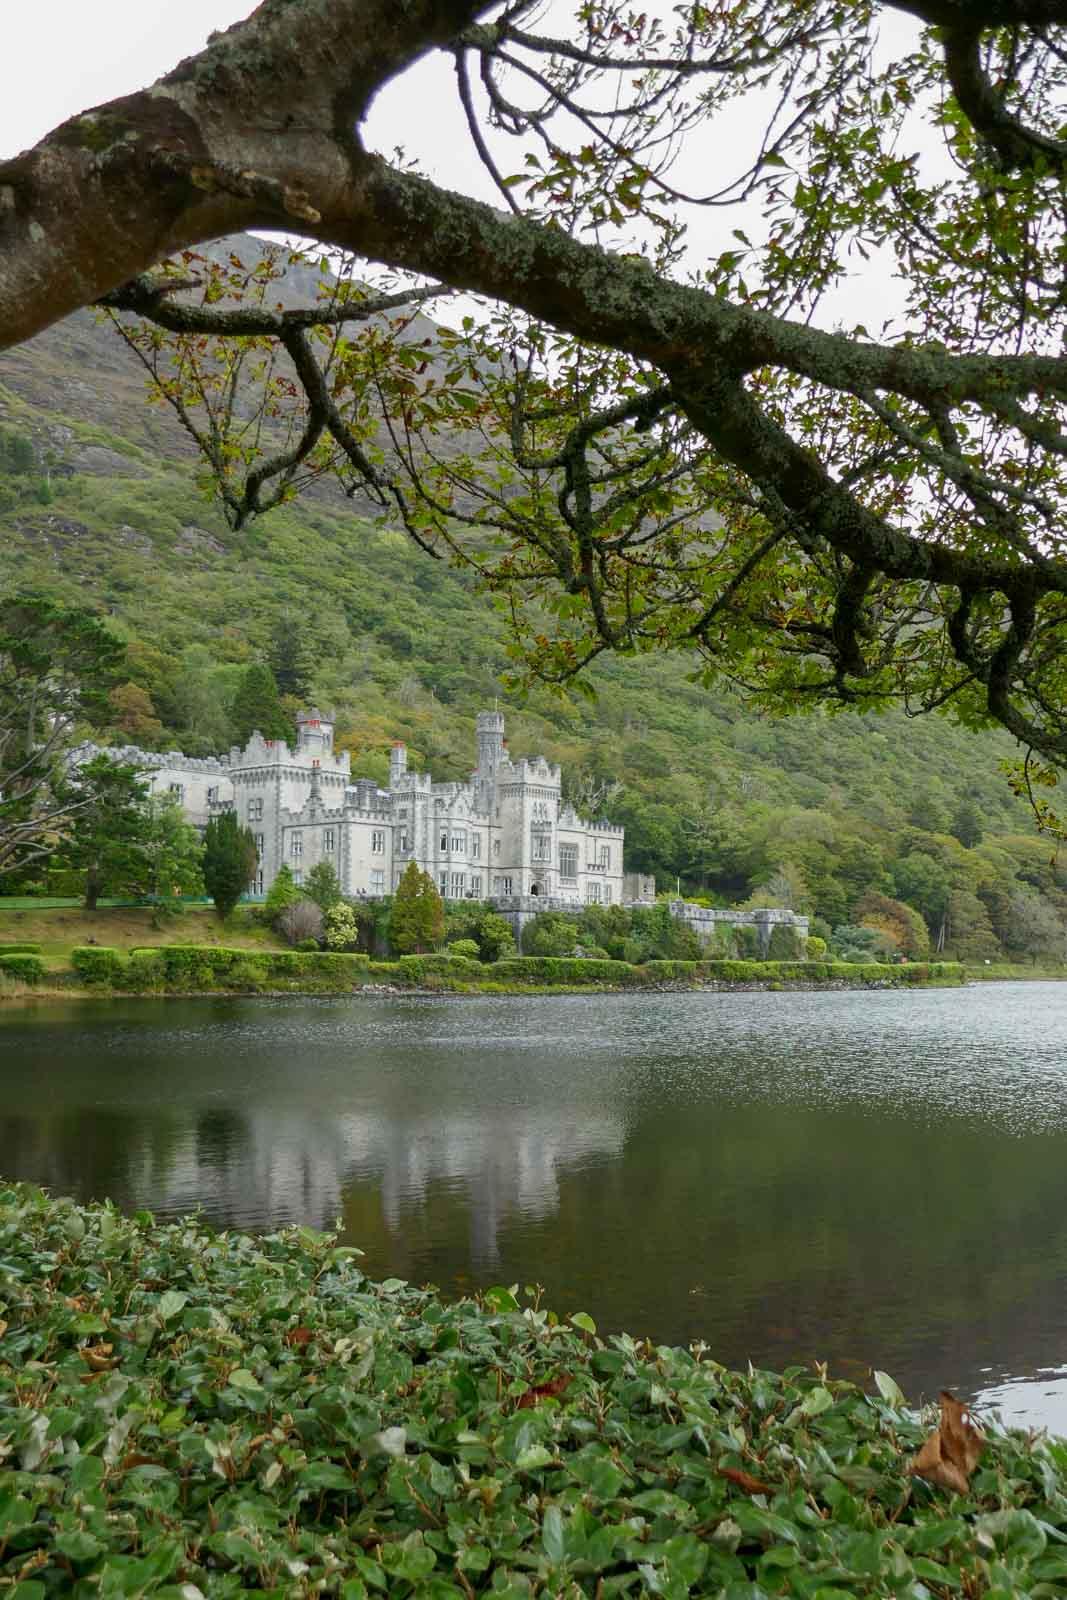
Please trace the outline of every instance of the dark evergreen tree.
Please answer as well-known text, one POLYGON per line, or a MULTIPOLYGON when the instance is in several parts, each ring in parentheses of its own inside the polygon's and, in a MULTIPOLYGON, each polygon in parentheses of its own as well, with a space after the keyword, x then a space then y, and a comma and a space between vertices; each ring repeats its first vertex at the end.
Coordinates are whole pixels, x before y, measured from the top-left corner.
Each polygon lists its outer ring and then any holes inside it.
POLYGON ((305 896, 319 906, 324 912, 343 899, 339 878, 333 865, 330 861, 321 861, 310 870, 303 886, 305 896))
POLYGON ((105 726, 112 715, 107 695, 116 682, 125 656, 125 645, 106 631, 88 608, 71 607, 42 593, 29 591, 5 596, 0 603, 0 873, 10 872, 48 854, 84 798, 68 779, 68 752, 84 728, 105 726))
POLYGON ((445 928, 444 904, 432 879, 412 860, 401 878, 393 901, 389 922, 389 942, 395 954, 420 953, 433 949, 443 939, 445 928))
POLYGON ((957 839, 967 848, 972 848, 981 842, 984 832, 984 824, 981 811, 973 799, 966 796, 957 808, 952 825, 952 831, 957 839))
POLYGON ((209 820, 204 837, 203 877, 206 890, 214 902, 217 914, 222 921, 230 915, 241 895, 253 880, 258 864, 258 856, 253 835, 250 830, 239 825, 236 813, 231 810, 209 820))
POLYGON ((311 657, 302 622, 287 610, 281 614, 274 625, 268 650, 268 659, 279 693, 305 699, 308 694, 311 672, 311 657))
POLYGON ((70 808, 68 836, 59 844, 52 858, 54 866, 85 873, 84 909, 94 911, 100 897, 106 894, 144 893, 151 870, 148 852, 149 820, 146 805, 148 789, 137 767, 112 761, 103 754, 78 768, 59 793, 70 808))
POLYGON ((238 687, 230 712, 236 741, 243 745, 257 729, 267 739, 289 739, 292 735, 291 724, 280 703, 277 684, 270 667, 264 663, 253 663, 246 670, 238 687))

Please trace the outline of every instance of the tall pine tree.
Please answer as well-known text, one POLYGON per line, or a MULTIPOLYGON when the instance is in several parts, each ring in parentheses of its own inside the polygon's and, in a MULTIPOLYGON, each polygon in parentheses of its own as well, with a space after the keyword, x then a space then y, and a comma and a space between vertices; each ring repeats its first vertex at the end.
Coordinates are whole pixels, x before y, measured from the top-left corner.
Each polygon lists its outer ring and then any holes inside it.
POLYGON ((311 673, 311 654, 306 641, 303 624, 292 612, 284 611, 275 622, 268 648, 268 658, 280 694, 290 695, 300 699, 307 697, 311 673))
POLYGON ((406 869, 398 885, 391 909, 389 921, 389 942, 395 954, 420 953, 433 949, 444 937, 445 923, 444 904, 432 879, 412 861, 406 869))
POLYGON ((223 921, 230 915, 241 895, 253 881, 258 866, 258 855, 253 835, 250 830, 239 825, 236 812, 230 810, 212 818, 205 829, 202 870, 205 887, 214 902, 217 915, 223 921))
POLYGON ((245 671, 238 686, 231 712, 234 734, 238 743, 245 744, 256 729, 267 739, 289 740, 293 734, 291 724, 280 703, 277 685, 270 667, 264 663, 253 663, 245 671))

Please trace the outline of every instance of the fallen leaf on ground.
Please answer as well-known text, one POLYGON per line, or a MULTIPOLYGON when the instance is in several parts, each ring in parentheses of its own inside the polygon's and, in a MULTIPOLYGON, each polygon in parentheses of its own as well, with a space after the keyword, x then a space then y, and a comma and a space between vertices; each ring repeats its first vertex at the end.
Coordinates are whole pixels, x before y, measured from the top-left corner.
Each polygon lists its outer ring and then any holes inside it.
POLYGON ((746 1493, 753 1495, 774 1493, 773 1487, 763 1482, 741 1469, 720 1466, 717 1470, 718 1475, 728 1480, 746 1493))
POLYGON ((93 1372, 100 1372, 111 1370, 116 1364, 111 1358, 114 1346, 108 1342, 101 1342, 93 1346, 82 1347, 79 1351, 80 1357, 93 1372))
POLYGON ((562 1395, 570 1384, 572 1380, 570 1375, 562 1375, 543 1384, 529 1389, 517 1400, 516 1409, 525 1409, 535 1407, 540 1400, 547 1398, 557 1398, 562 1395))
POLYGON ((909 1472, 961 1494, 967 1494, 970 1478, 981 1457, 985 1444, 984 1434, 974 1425, 969 1408, 946 1390, 940 1393, 940 1420, 938 1428, 929 1436, 909 1465, 909 1472))
POLYGON ((305 1326, 298 1326, 291 1329, 285 1336, 285 1343, 291 1347, 305 1347, 313 1337, 312 1330, 305 1326))

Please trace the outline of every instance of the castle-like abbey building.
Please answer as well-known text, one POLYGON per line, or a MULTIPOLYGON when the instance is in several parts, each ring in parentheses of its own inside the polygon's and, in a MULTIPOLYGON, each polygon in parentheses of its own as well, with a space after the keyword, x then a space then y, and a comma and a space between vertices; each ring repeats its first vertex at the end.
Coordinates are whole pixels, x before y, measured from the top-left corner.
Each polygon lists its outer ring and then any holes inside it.
POLYGON ((244 748, 233 747, 226 757, 203 759, 135 752, 154 791, 174 792, 190 820, 202 827, 213 813, 232 807, 256 838, 260 868, 252 892, 266 894, 283 863, 299 884, 320 860, 333 864, 345 895, 373 897, 391 893, 411 860, 431 876, 444 898, 484 900, 540 899, 575 904, 654 900, 654 880, 623 874, 624 829, 609 823, 586 821, 562 800, 560 768, 539 757, 510 759, 500 711, 485 711, 477 716, 477 764, 468 782, 434 782, 430 775, 408 771, 406 747, 398 741, 392 748, 388 789, 369 779, 351 780, 349 753, 335 751, 332 719, 313 708, 298 715, 295 744, 266 740, 256 732, 244 748))

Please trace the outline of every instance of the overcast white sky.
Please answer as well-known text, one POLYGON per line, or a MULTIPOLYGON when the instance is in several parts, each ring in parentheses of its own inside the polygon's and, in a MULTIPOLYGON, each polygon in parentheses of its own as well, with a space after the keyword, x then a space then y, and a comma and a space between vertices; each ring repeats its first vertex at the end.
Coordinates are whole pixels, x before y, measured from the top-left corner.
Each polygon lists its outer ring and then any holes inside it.
MULTIPOLYGON (((145 86, 184 57, 202 48, 209 34, 251 14, 256 0, 36 0, 0 0, 5 10, 0 75, 0 158, 36 143, 46 132, 77 112, 145 86)), ((400 143, 438 180, 498 204, 498 197, 473 153, 458 105, 450 64, 441 59, 428 61, 385 90, 374 106, 367 142, 388 155, 400 143)), ((897 297, 888 276, 871 264, 834 300, 833 315, 847 322, 871 317, 871 295, 883 310, 897 297)), ((721 212, 696 218, 690 237, 698 252, 726 247, 728 231, 743 219, 721 212)), ((904 50, 915 29, 910 20, 890 11, 886 24, 895 49, 904 50)))
MULTIPOLYGON (((28 147, 71 115, 149 84, 185 56, 202 49, 210 33, 251 15, 257 0, 37 0, 0 0, 5 11, 0 69, 0 159, 28 147)), ((426 151, 453 151, 457 159, 450 180, 489 195, 489 187, 468 149, 468 141, 456 106, 450 67, 441 61, 424 64, 406 79, 403 91, 381 97, 373 127, 373 143, 388 154, 395 143, 405 142, 415 151, 420 127, 412 125, 412 109, 417 108, 426 151)))

